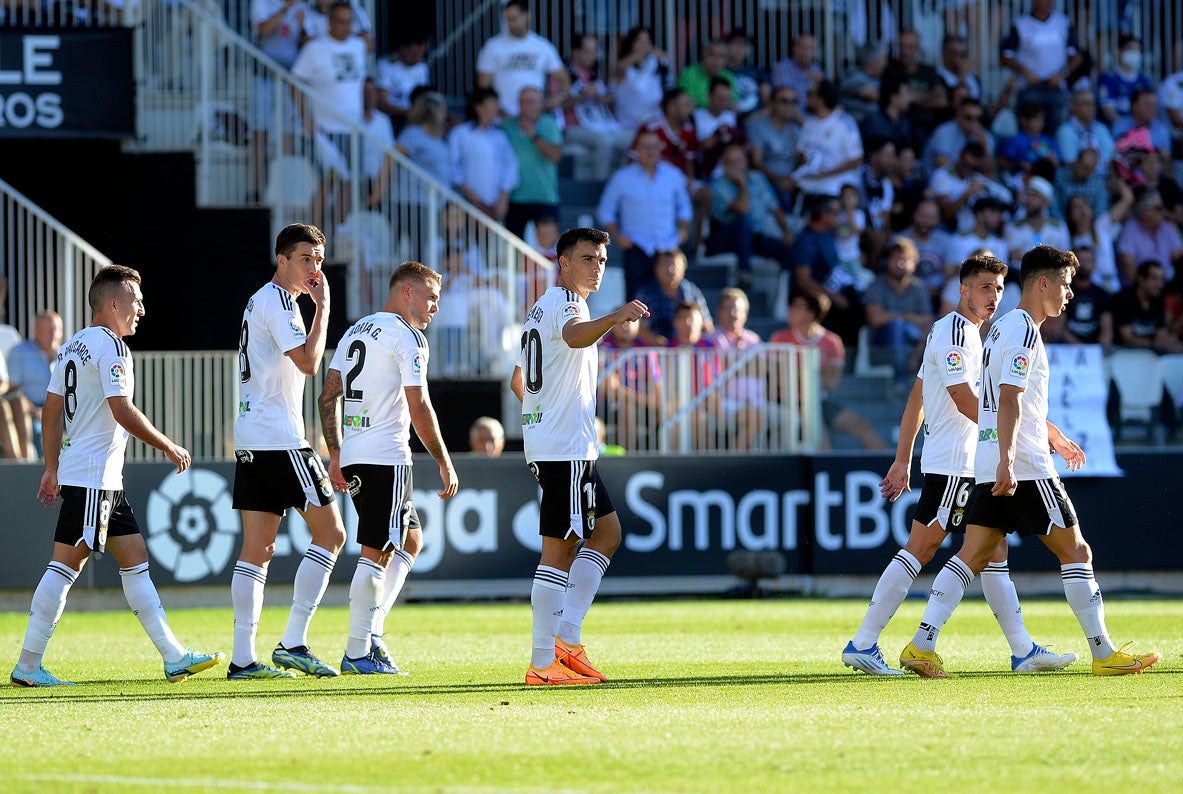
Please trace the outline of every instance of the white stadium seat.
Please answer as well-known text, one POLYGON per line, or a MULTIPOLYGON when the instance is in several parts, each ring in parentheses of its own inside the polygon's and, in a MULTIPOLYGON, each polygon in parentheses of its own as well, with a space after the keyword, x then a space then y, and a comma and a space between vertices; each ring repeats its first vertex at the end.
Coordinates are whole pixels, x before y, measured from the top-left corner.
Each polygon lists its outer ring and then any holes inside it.
POLYGON ((1117 350, 1105 358, 1105 366, 1120 395, 1120 423, 1123 428, 1129 422, 1143 425, 1149 438, 1156 424, 1156 411, 1162 402, 1163 386, 1163 374, 1159 356, 1148 350, 1117 350))

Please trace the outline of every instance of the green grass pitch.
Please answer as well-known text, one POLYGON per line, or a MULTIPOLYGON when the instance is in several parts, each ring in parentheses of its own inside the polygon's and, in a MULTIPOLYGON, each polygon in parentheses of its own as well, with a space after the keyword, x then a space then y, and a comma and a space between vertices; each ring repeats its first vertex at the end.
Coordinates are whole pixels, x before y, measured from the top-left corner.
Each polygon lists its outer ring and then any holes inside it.
MULTIPOLYGON (((1066 671, 1025 677, 1009 673, 1009 649, 982 601, 966 600, 940 638, 949 679, 871 678, 842 667, 839 654, 862 618, 862 600, 666 601, 606 602, 593 606, 584 631, 591 658, 610 677, 607 685, 539 690, 521 684, 529 655, 530 609, 526 604, 398 605, 388 621, 388 644, 410 676, 227 683, 224 666, 172 686, 163 679, 160 660, 130 612, 66 613, 48 652, 49 669, 80 686, 50 690, 0 690, 0 792, 451 792, 558 794, 574 792, 839 792, 863 789, 906 792, 1181 791, 1183 781, 1183 600, 1110 599, 1106 607, 1115 642, 1137 639, 1137 649, 1161 651, 1165 659, 1150 673, 1097 679, 1083 660, 1066 671)), ((1062 599, 1026 602, 1026 623, 1036 641, 1088 656, 1077 624, 1062 599)), ((230 610, 174 610, 169 617, 182 643, 230 652, 230 610)), ((325 608, 313 620, 312 647, 328 662, 340 661, 348 620, 345 608, 325 608)), ((889 627, 881 643, 890 662, 909 639, 924 605, 909 599, 889 627)), ((11 669, 24 634, 24 614, 0 614, 0 660, 11 669)), ((266 609, 258 647, 269 651, 283 628, 286 609, 266 609)))

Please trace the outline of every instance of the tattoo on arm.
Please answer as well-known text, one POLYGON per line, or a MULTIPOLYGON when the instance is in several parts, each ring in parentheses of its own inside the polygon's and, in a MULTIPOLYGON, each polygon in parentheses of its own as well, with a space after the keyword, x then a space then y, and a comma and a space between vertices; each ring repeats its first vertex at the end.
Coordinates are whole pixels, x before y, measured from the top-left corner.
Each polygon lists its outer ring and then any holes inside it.
POLYGON ((329 368, 327 375, 319 400, 319 410, 326 447, 331 451, 340 451, 342 437, 341 420, 339 412, 340 399, 342 395, 342 383, 340 374, 337 370, 329 368))

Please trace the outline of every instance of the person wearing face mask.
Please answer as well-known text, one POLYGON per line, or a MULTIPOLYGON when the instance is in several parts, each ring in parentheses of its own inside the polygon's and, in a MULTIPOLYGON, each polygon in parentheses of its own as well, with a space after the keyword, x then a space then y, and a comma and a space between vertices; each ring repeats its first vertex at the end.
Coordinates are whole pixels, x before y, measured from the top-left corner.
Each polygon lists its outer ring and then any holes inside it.
POLYGON ((1123 34, 1119 40, 1119 49, 1115 61, 1115 68, 1100 75, 1098 82, 1101 119, 1111 126, 1120 119, 1127 118, 1131 115, 1131 100, 1135 93, 1141 90, 1152 90, 1151 79, 1141 71, 1143 60, 1141 42, 1131 35, 1123 34))

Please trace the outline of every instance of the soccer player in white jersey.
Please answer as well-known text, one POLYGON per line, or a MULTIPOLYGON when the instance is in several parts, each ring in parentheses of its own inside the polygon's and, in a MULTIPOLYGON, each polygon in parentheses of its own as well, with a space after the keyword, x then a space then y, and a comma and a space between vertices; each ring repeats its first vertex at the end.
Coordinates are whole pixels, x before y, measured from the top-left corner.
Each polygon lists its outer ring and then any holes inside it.
POLYGON ((1022 297, 1018 307, 994 323, 984 344, 974 487, 966 514, 967 534, 961 549, 937 574, 921 625, 904 653, 913 661, 909 668, 923 677, 945 677, 943 663, 935 648, 938 634, 955 609, 974 576, 982 571, 1006 533, 1038 537, 1059 558, 1064 593, 1090 645, 1095 676, 1139 673, 1160 661, 1158 653, 1132 654, 1114 647, 1105 624, 1103 600, 1093 574, 1091 549, 1082 536, 1072 503, 1056 473, 1050 449, 1062 455, 1073 471, 1085 463, 1085 454, 1075 443, 1051 430, 1047 422, 1049 365, 1039 328, 1046 318, 1059 316, 1072 296, 1070 284, 1078 261, 1073 253, 1040 244, 1024 254, 1021 265, 1022 297))
MULTIPOLYGON (((877 643, 881 633, 909 592, 911 584, 950 533, 965 533, 964 512, 973 483, 978 408, 977 391, 980 376, 982 352, 980 326, 993 317, 1002 294, 1007 263, 989 254, 967 258, 960 267, 960 305, 933 325, 925 346, 923 361, 901 420, 896 458, 880 486, 883 496, 894 502, 909 485, 914 439, 923 425, 925 442, 920 463, 925 483, 915 511, 908 542, 894 557, 879 579, 863 622, 841 656, 846 665, 873 675, 904 675, 903 671, 887 666, 877 643)), ((1007 567, 1007 544, 1003 538, 993 551, 983 577, 983 590, 1010 646, 1012 670, 1023 673, 1061 668, 1077 660, 1074 654, 1056 654, 1033 642, 1026 630, 1016 592, 1007 567)))
POLYGON ((163 452, 180 474, 190 466, 191 454, 155 428, 148 418, 133 404, 134 376, 131 354, 122 338, 134 334, 144 309, 140 274, 131 268, 110 265, 99 270, 90 286, 88 295, 93 321, 59 349, 55 371, 48 387, 43 413, 44 469, 37 496, 48 509, 61 502, 52 559, 34 593, 22 651, 9 679, 14 686, 37 687, 73 685, 56 677, 42 665, 43 656, 65 607, 67 596, 92 551, 98 556, 108 548, 117 562, 126 600, 162 657, 166 679, 174 683, 221 663, 223 653, 201 654, 180 646, 169 625, 159 596, 150 577, 147 547, 123 490, 123 465, 128 434, 163 452))
POLYGON ((236 466, 232 505, 241 512, 243 543, 231 582, 234 617, 234 649, 227 677, 233 680, 293 677, 289 669, 320 677, 338 676, 338 671, 318 659, 308 647, 307 630, 326 587, 337 555, 346 537, 326 469, 305 438, 305 429, 301 407, 305 377, 316 374, 323 358, 330 305, 329 287, 321 272, 326 237, 314 226, 292 223, 276 236, 276 275, 248 300, 240 331, 240 404, 235 430, 236 466), (272 656, 273 668, 258 661, 254 646, 263 600, 263 591, 280 523, 288 507, 296 508, 311 529, 311 542, 295 574, 292 607, 284 633, 272 656), (307 332, 295 299, 301 294, 310 295, 316 307, 313 322, 307 332))
POLYGON ((599 340, 617 324, 638 321, 649 314, 646 306, 636 299, 600 318, 591 318, 585 298, 599 289, 605 268, 609 235, 598 229, 578 228, 566 231, 557 242, 559 285, 548 289, 532 307, 523 326, 519 358, 510 386, 523 405, 522 424, 525 458, 541 489, 540 522, 542 549, 532 588, 533 629, 531 662, 524 681, 529 685, 594 684, 607 679, 589 663, 581 638, 581 625, 621 538, 621 526, 611 500, 596 469, 597 439, 594 425, 598 361, 596 347, 599 340))
POLYGON ((331 362, 318 404, 330 457, 329 478, 336 490, 350 493, 358 514, 357 538, 362 548, 350 589, 350 620, 347 647, 340 667, 345 674, 399 674, 382 638, 386 617, 398 596, 422 546, 421 524, 412 500, 412 459, 409 443, 411 426, 438 464, 443 487, 437 494, 445 500, 457 494, 458 480, 426 388, 429 351, 424 331, 438 309, 442 275, 418 262, 403 262, 391 276, 389 297, 381 310, 357 321, 342 337, 331 362), (339 405, 344 396, 344 439, 339 405))

